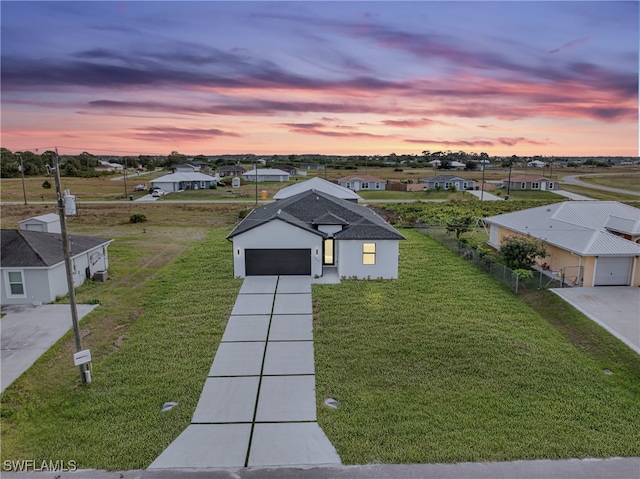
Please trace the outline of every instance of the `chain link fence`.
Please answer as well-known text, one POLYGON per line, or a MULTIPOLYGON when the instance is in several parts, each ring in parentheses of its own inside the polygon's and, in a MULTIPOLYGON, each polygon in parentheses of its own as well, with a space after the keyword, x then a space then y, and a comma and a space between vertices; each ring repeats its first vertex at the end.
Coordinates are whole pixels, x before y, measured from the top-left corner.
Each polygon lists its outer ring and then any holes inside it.
POLYGON ((516 293, 533 289, 554 288, 558 288, 563 286, 562 276, 546 272, 534 270, 532 278, 520 278, 513 270, 498 262, 490 256, 459 240, 445 229, 438 227, 434 227, 427 225, 415 225, 414 228, 438 242, 450 250, 465 259, 472 262, 479 268, 487 274, 503 284, 516 293))

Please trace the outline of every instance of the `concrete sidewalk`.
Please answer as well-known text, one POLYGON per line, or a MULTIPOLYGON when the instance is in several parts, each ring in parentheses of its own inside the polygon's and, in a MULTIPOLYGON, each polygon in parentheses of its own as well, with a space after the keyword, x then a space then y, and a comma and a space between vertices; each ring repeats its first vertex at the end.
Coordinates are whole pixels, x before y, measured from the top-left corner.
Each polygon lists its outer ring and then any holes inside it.
POLYGON ((339 456, 317 423, 312 328, 311 280, 307 277, 285 276, 246 277, 242 286, 207 378, 190 426, 150 465, 148 469, 203 468, 340 464, 339 456))
POLYGON ((483 198, 482 199, 482 201, 493 201, 504 200, 504 198, 499 197, 489 193, 487 191, 471 190, 465 190, 466 192, 471 194, 475 196, 479 199, 483 198))

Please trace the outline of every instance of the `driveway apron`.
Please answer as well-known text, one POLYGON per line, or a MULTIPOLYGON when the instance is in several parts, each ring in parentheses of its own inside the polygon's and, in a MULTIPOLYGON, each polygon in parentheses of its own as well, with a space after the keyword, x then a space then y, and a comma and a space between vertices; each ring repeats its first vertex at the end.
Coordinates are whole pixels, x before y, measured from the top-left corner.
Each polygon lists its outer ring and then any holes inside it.
POLYGON ((317 423, 312 326, 311 278, 298 276, 256 276, 245 279, 233 309, 190 425, 148 468, 157 469, 340 464, 339 456, 317 423))

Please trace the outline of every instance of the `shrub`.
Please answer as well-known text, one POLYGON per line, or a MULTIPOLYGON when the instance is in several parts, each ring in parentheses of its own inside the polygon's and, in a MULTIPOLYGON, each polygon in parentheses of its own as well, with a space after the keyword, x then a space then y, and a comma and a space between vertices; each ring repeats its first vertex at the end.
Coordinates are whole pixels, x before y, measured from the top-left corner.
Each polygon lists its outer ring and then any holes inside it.
POLYGON ((238 212, 238 217, 239 219, 243 219, 249 214, 250 210, 246 209, 243 209, 238 212))
POLYGON ((136 214, 132 214, 129 219, 130 224, 131 223, 139 223, 146 222, 147 220, 146 215, 137 213, 136 214))
POLYGON ((514 270, 527 269, 533 265, 538 257, 543 258, 547 256, 546 250, 541 241, 532 238, 513 236, 509 236, 501 238, 500 245, 500 252, 506 264, 506 266, 514 270))
POLYGON ((42 185, 43 188, 46 189, 51 189, 52 187, 52 186, 49 180, 45 180, 42 185))

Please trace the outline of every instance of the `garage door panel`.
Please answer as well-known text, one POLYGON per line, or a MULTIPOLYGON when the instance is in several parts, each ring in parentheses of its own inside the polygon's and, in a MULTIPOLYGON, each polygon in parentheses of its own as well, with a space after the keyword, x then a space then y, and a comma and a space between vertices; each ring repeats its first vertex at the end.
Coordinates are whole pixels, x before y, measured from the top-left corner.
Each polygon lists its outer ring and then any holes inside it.
POLYGON ((595 281, 594 286, 616 286, 629 285, 629 279, 631 268, 632 258, 624 257, 601 257, 597 259, 595 281))
POLYGON ((311 275, 311 249, 246 249, 245 254, 246 276, 266 275, 311 275))

